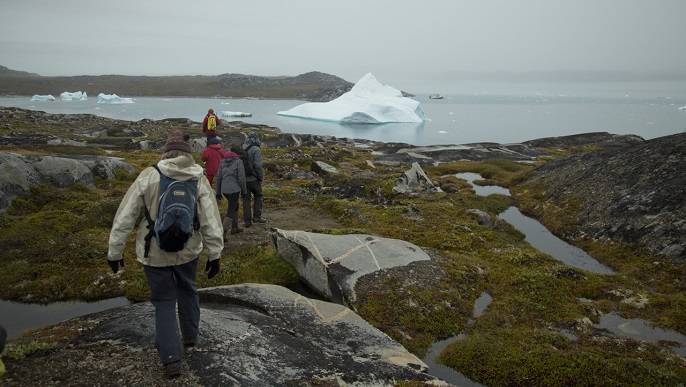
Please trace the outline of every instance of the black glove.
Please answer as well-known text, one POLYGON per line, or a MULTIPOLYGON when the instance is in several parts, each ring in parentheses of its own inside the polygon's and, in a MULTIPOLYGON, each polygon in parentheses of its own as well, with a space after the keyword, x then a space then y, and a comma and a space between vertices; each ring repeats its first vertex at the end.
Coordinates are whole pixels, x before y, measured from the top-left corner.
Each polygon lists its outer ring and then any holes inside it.
POLYGON ((115 274, 117 273, 119 269, 119 266, 120 264, 123 269, 124 265, 124 261, 123 259, 114 261, 115 260, 109 260, 108 258, 108 263, 112 270, 115 274))
POLYGON ((220 201, 222 200, 222 195, 221 193, 217 193, 216 195, 216 199, 220 201))
POLYGON ((208 272, 208 279, 212 279, 219 271, 220 267, 220 261, 221 260, 217 259, 210 261, 208 258, 208 260, 205 267, 205 271, 208 272))

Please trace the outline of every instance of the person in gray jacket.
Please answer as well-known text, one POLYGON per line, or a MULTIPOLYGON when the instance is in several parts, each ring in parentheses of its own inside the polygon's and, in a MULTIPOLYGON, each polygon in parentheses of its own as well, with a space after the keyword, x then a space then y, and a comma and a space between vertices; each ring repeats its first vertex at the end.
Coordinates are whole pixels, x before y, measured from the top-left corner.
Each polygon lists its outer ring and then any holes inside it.
MULTIPOLYGON (((136 258, 143 266, 150 289, 150 299, 155 309, 155 344, 167 377, 175 377, 181 374, 181 350, 176 309, 178 303, 178 316, 183 344, 189 346, 195 345, 198 336, 200 315, 199 300, 196 284, 196 275, 200 253, 206 246, 208 259, 205 269, 208 273, 208 278, 214 277, 219 271, 219 261, 223 246, 221 216, 209 182, 203 175, 203 167, 194 162, 188 135, 178 131, 173 133, 166 142, 162 159, 157 164, 160 171, 171 178, 184 181, 196 179, 198 183, 196 204, 199 229, 193 233, 184 249, 177 252, 167 252, 160 249, 155 242, 150 243, 149 253, 145 254, 145 239, 148 232, 148 220, 143 216, 137 230, 136 241, 136 258)), ((109 240, 108 262, 115 275, 124 264, 123 256, 125 243, 141 214, 145 203, 153 220, 158 216, 160 175, 154 167, 148 167, 142 171, 130 187, 121 202, 114 218, 109 240)))
POLYGON ((230 151, 224 153, 226 157, 220 163, 216 178, 216 196, 217 200, 222 200, 222 194, 228 201, 228 205, 227 214, 223 221, 224 241, 227 241, 226 233, 230 230, 231 235, 244 231, 238 225, 238 219, 239 199, 241 194, 247 195, 245 168, 238 152, 243 153, 243 149, 238 145, 231 145, 230 151))
POLYGON ((243 143, 242 147, 246 152, 247 157, 251 166, 251 170, 246 173, 246 183, 247 193, 242 195, 243 201, 244 222, 246 227, 250 227, 253 222, 260 223, 266 223, 266 221, 262 216, 263 197, 262 188, 262 184, 264 180, 264 173, 262 164, 261 143, 259 136, 256 132, 251 132, 243 143), (254 198, 251 215, 251 193, 254 198))

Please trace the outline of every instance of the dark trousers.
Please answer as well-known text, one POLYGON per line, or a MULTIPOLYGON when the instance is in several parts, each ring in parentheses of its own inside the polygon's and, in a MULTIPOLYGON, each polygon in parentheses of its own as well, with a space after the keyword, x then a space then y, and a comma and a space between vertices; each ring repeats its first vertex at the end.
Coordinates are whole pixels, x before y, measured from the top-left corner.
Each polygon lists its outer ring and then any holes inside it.
POLYGON ((151 290, 150 299, 155 308, 155 325, 156 329, 155 344, 161 361, 163 365, 176 361, 181 360, 181 344, 177 322, 177 313, 176 308, 178 303, 178 319, 180 323, 181 334, 184 340, 191 340, 198 336, 200 315, 199 298, 195 281, 199 258, 197 258, 185 264, 174 266, 155 267, 144 265, 144 271, 151 290))
POLYGON ((226 217, 231 218, 237 220, 239 205, 240 192, 236 192, 228 194, 223 192, 223 196, 227 199, 228 205, 227 213, 226 217))
POLYGON ((244 222, 252 222, 253 216, 256 218, 261 218, 262 214, 263 196, 261 184, 258 180, 246 181, 247 194, 242 196, 243 202, 244 222), (251 195, 254 196, 254 201, 252 206, 251 205, 251 195), (252 215, 251 217, 251 206, 252 207, 252 215))

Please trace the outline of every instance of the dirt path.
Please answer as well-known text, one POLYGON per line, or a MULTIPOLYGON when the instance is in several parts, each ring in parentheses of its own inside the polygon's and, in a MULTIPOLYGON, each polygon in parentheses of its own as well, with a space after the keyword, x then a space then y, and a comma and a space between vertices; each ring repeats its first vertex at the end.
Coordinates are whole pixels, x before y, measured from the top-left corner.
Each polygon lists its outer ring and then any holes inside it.
POLYGON ((225 244, 226 248, 230 251, 237 248, 264 243, 269 241, 269 229, 276 228, 290 230, 301 230, 305 231, 314 229, 329 228, 339 228, 342 226, 331 218, 318 212, 311 208, 287 206, 289 207, 265 208, 263 212, 263 217, 267 219, 267 223, 255 223, 247 229, 241 219, 238 227, 243 228, 244 232, 229 235, 229 241, 225 244))

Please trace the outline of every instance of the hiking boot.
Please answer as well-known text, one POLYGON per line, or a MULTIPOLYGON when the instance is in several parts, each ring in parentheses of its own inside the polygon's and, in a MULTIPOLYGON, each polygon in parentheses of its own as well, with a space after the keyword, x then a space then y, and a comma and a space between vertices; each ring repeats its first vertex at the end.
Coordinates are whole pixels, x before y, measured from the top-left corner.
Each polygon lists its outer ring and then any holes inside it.
POLYGON ((177 377, 181 375, 181 361, 174 361, 176 362, 169 363, 164 366, 164 370, 166 378, 173 378, 177 377))
POLYGON ((253 222, 258 223, 267 223, 267 220, 263 218, 261 218, 255 217, 254 219, 253 217, 253 222))
POLYGON ((230 234, 236 234, 244 231, 242 230, 244 229, 239 228, 238 223, 238 219, 236 218, 232 218, 230 234))
POLYGON ((252 221, 250 220, 245 220, 245 227, 248 228, 252 226, 252 221))
POLYGON ((184 338, 183 343, 184 347, 193 347, 197 345, 198 341, 197 335, 196 337, 185 339, 184 338))

